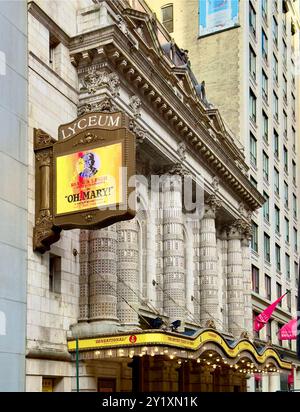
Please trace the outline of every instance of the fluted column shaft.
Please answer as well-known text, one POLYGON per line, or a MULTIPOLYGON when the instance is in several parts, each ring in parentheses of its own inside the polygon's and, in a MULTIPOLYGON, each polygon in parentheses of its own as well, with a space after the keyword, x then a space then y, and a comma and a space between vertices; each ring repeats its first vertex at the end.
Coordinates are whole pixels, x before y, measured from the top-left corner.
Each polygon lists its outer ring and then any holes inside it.
POLYGON ((79 305, 79 321, 88 321, 89 315, 89 230, 81 230, 80 233, 80 254, 79 252, 80 269, 79 284, 80 288, 79 305))
POLYGON ((181 178, 178 176, 172 176, 172 183, 167 179, 163 186, 163 225, 164 277, 163 290, 164 288, 164 310, 169 317, 171 322, 175 320, 179 320, 184 321, 185 315, 185 279, 184 256, 183 225, 182 209, 181 190, 181 178))
POLYGON ((200 320, 204 325, 206 321, 211 320, 215 321, 219 318, 218 291, 217 255, 217 246, 215 220, 216 206, 210 203, 205 205, 204 215, 200 223, 200 320))
POLYGON ((122 325, 139 326, 138 311, 139 300, 138 289, 138 265, 139 261, 138 256, 138 227, 136 219, 131 219, 133 220, 118 222, 117 225, 117 235, 118 239, 117 246, 118 265, 117 266, 118 288, 118 296, 117 313, 119 320, 122 325))
POLYGON ((91 321, 117 321, 117 270, 116 266, 117 256, 116 250, 117 242, 116 225, 112 225, 104 229, 91 231, 90 234, 89 251, 90 271, 89 294, 90 303, 89 308, 91 321))
POLYGON ((200 264, 200 225, 199 220, 194 219, 193 224, 193 269, 194 285, 193 298, 194 296, 193 305, 194 319, 200 320, 200 282, 199 278, 200 264))
POLYGON ((238 223, 231 225, 228 234, 228 275, 227 279, 228 297, 228 329, 235 337, 239 337, 244 330, 244 289, 242 259, 241 237, 242 237, 238 223))
POLYGON ((244 290, 245 316, 244 317, 244 328, 248 333, 251 340, 253 337, 253 331, 252 308, 252 298, 251 294, 252 288, 252 277, 251 270, 250 253, 249 236, 245 235, 242 240, 242 260, 243 268, 244 290))
POLYGON ((228 249, 227 234, 226 230, 224 230, 221 235, 221 239, 222 261, 222 284, 220 285, 222 288, 222 304, 223 312, 222 310, 223 320, 223 327, 225 331, 228 331, 228 315, 227 294, 227 285, 228 257, 228 249))

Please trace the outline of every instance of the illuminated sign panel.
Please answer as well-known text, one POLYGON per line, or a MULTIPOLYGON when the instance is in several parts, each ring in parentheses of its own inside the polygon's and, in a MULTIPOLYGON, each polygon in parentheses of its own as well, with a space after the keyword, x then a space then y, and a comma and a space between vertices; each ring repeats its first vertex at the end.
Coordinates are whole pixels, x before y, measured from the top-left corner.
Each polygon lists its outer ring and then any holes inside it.
POLYGON ((234 27, 239 24, 238 20, 238 16, 239 0, 199 0, 199 36, 203 36, 225 30, 226 29, 234 27))
POLYGON ((33 249, 42 253, 50 249, 50 245, 58 240, 62 229, 99 229, 110 225, 119 221, 131 219, 135 216, 135 176, 136 172, 135 159, 135 136, 130 129, 130 118, 123 112, 88 112, 69 123, 60 126, 58 132, 59 139, 56 140, 40 129, 34 129, 35 172, 36 178, 35 225, 33 233, 33 249))
POLYGON ((56 157, 56 215, 69 213, 110 206, 122 203, 124 200, 122 197, 122 173, 119 172, 122 167, 122 143, 116 143, 111 145, 84 150, 61 156, 56 157))

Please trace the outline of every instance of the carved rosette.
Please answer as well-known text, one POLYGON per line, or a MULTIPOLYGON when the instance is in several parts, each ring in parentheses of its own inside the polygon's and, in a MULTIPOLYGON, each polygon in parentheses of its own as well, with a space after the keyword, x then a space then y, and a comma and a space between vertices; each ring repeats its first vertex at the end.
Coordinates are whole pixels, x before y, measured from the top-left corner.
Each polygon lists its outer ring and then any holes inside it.
POLYGON ((112 96, 114 97, 119 95, 120 82, 119 77, 116 73, 109 73, 106 71, 102 71, 92 68, 88 70, 88 72, 82 79, 82 84, 84 88, 86 88, 89 94, 95 94, 97 90, 104 86, 108 87, 109 91, 110 91, 112 96))

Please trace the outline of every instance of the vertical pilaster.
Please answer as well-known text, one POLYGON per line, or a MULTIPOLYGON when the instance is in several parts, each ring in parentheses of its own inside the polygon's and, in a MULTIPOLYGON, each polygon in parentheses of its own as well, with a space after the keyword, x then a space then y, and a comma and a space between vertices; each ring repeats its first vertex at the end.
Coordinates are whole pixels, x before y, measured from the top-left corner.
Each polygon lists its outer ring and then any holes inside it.
POLYGON ((222 290, 222 311, 223 325, 224 331, 228 331, 228 307, 227 300, 228 302, 227 295, 227 280, 228 274, 227 276, 228 264, 228 250, 227 231, 223 230, 220 237, 221 241, 221 245, 222 265, 222 280, 221 284, 222 290))
POLYGON ((117 312, 120 323, 126 326, 134 326, 138 327, 139 323, 138 314, 138 307, 139 303, 138 292, 138 227, 136 219, 131 219, 130 221, 117 222, 117 239, 118 237, 117 247, 118 265, 117 263, 118 291, 118 295, 117 312))
POLYGON ((251 286, 252 282, 251 275, 250 249, 250 229, 244 233, 244 237, 242 239, 242 263, 243 273, 244 295, 244 302, 245 306, 244 319, 244 326, 245 330, 248 334, 250 339, 254 338, 253 337, 253 332, 252 309, 252 299, 251 292, 252 288, 251 286))
POLYGON ((173 176, 166 176, 162 186, 163 194, 163 239, 164 261, 164 309, 171 322, 175 320, 181 320, 183 324, 185 313, 185 283, 184 252, 183 229, 182 204, 182 189, 180 176, 175 175, 173 176))
POLYGON ((112 225, 104 229, 91 231, 90 234, 89 251, 90 269, 89 296, 90 299, 89 312, 90 321, 101 321, 102 323, 113 322, 117 322, 117 270, 116 266, 117 256, 116 250, 117 242, 116 225, 112 225))
POLYGON ((200 267, 200 224, 198 219, 194 219, 192 225, 193 223, 193 271, 194 285, 193 298, 194 296, 193 304, 194 314, 194 318, 200 321, 200 281, 199 277, 200 267))
POLYGON ((244 294, 243 287, 244 289, 242 259, 242 250, 241 246, 242 230, 240 225, 240 221, 236 221, 229 229, 228 236, 228 275, 227 279, 228 293, 228 329, 236 338, 239 337, 244 330, 244 294))
POLYGON ((200 223, 200 322, 205 323, 209 320, 216 322, 220 317, 220 309, 218 303, 218 288, 217 255, 217 245, 216 236, 215 217, 217 208, 220 207, 220 203, 215 196, 211 196, 206 203, 203 217, 200 223))
POLYGON ((79 283, 80 287, 79 306, 79 321, 88 321, 89 315, 89 233, 91 233, 87 230, 80 230, 80 252, 79 256, 80 262, 80 270, 79 283))

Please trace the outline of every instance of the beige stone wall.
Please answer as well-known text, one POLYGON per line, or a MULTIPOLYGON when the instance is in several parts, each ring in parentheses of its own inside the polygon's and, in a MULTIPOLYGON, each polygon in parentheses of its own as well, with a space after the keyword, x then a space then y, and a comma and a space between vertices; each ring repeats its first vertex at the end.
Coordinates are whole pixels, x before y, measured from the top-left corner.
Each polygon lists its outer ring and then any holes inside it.
MULTIPOLYGON (((206 84, 206 94, 209 102, 213 103, 219 110, 224 120, 237 138, 241 140, 240 108, 241 102, 242 72, 242 33, 240 28, 228 30, 218 34, 200 38, 198 36, 198 0, 190 0, 188 1, 178 0, 173 1, 174 13, 174 32, 170 34, 175 40, 179 47, 188 49, 192 70, 200 84, 204 80, 206 84)), ((161 20, 161 7, 169 2, 163 0, 152 0, 147 3, 153 9, 156 14, 158 19, 161 20)), ((240 19, 243 19, 242 10, 240 10, 240 19)))

